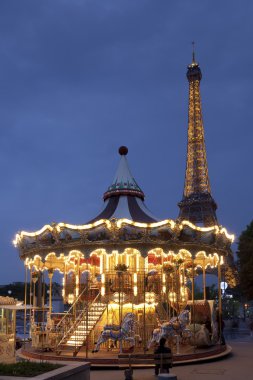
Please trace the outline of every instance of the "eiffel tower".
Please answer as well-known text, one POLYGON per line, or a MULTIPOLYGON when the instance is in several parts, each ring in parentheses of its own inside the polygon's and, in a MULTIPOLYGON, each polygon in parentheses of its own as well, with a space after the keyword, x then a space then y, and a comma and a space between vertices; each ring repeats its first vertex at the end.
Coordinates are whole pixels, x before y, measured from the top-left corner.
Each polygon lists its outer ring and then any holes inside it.
POLYGON ((192 63, 188 65, 187 74, 189 85, 188 127, 187 162, 186 167, 184 188, 183 199, 178 204, 180 209, 179 220, 188 220, 193 223, 204 226, 212 226, 218 224, 216 213, 217 206, 211 194, 210 182, 208 172, 204 134, 204 130, 201 107, 200 84, 202 74, 199 65, 195 59, 194 48, 193 50, 192 63))

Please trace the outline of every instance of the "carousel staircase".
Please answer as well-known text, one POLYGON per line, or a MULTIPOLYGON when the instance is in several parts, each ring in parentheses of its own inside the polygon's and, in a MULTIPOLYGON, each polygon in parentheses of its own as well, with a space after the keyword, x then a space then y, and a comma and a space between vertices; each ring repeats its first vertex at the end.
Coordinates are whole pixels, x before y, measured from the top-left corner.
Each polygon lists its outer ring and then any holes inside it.
POLYGON ((82 347, 89 337, 90 334, 102 316, 106 308, 106 304, 99 301, 100 293, 88 308, 77 312, 77 316, 76 320, 73 324, 64 335, 58 344, 56 350, 57 354, 59 354, 63 351, 73 351, 73 356, 76 356, 82 347))

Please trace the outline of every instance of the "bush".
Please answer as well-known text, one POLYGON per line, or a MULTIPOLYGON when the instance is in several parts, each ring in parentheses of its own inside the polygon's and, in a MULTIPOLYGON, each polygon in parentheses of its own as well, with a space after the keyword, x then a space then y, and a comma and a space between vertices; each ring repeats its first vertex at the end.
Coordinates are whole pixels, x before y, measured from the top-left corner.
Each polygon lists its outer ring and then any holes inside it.
POLYGON ((53 370, 62 367, 62 365, 47 362, 39 363, 27 361, 23 361, 25 362, 19 362, 11 364, 8 364, 0 363, 0 375, 5 376, 22 376, 31 377, 53 370))

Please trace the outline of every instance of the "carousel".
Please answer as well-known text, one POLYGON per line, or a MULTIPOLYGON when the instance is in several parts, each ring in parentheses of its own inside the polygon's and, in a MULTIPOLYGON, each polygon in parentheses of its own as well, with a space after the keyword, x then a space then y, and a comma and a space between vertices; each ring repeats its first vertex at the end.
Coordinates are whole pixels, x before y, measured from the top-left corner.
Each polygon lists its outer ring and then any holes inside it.
MULTIPOLYGON (((203 181, 198 180, 202 187, 189 193, 189 185, 186 172, 185 190, 183 200, 179 203, 180 211, 179 219, 160 220, 151 213, 144 203, 144 194, 129 170, 127 159, 128 150, 125 146, 119 148, 120 162, 114 179, 104 195, 104 207, 97 217, 82 225, 74 225, 66 223, 54 223, 46 225, 37 232, 21 232, 17 234, 14 243, 18 247, 20 258, 24 263, 26 275, 26 283, 30 282, 31 294, 25 296, 25 304, 33 306, 25 316, 31 340, 22 351, 32 354, 43 353, 48 356, 76 357, 93 359, 119 356, 125 352, 145 353, 152 350, 162 336, 166 338, 175 355, 187 352, 194 353, 198 347, 215 347, 220 344, 221 332, 221 296, 219 291, 218 299, 210 299, 208 294, 206 280, 209 274, 216 274, 218 290, 225 270, 232 256, 230 248, 233 238, 226 229, 218 224, 215 213, 216 205, 211 196, 203 187, 203 181), (63 312, 55 311, 52 302, 52 292, 53 282, 61 276, 63 312), (201 299, 195 296, 196 282, 201 289, 201 299), (195 210, 201 211, 198 215, 195 210)), ((188 67, 187 74, 190 86, 195 85, 200 71, 198 64, 194 61, 188 67)), ((198 117, 192 121, 189 108, 188 132, 192 125, 199 130, 198 117)), ((193 159, 188 150, 187 169, 192 176, 190 165, 193 159)), ((233 275, 226 280, 233 283, 233 275)), ((196 150, 196 156, 199 151, 199 144, 196 150)), ((197 101, 195 96, 190 102, 197 101)))

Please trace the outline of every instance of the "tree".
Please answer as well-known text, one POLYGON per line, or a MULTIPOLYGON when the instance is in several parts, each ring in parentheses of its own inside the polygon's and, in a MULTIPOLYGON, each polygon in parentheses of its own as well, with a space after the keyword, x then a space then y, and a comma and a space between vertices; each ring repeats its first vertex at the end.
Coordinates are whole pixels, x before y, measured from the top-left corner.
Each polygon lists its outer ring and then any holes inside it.
MULTIPOLYGON (((20 301, 24 301, 25 284, 22 282, 14 282, 14 283, 3 285, 0 288, 0 295, 3 296, 7 296, 15 298, 19 300, 20 301)), ((27 294, 29 294, 30 286, 30 284, 28 284, 27 287, 27 294)))
POLYGON ((239 268, 240 284, 241 290, 246 300, 253 300, 253 220, 241 234, 239 238, 238 249, 239 268))

